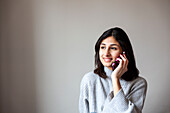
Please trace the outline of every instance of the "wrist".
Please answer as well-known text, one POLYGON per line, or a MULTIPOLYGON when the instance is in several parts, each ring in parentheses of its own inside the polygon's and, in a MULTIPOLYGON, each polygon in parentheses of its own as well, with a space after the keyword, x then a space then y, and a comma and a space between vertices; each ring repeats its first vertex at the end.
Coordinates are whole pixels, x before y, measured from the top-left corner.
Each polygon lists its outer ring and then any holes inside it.
POLYGON ((121 88, 121 84, 120 83, 119 78, 115 77, 116 78, 112 78, 112 82, 114 94, 115 95, 118 93, 121 88))
POLYGON ((115 81, 119 80, 119 79, 118 75, 113 75, 111 76, 112 80, 116 80, 115 81))

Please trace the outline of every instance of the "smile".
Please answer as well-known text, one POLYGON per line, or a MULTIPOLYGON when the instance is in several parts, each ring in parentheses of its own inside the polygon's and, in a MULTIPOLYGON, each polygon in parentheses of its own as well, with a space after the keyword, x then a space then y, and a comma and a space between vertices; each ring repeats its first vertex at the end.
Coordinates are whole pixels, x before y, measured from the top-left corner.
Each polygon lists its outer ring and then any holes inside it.
POLYGON ((106 62, 111 62, 112 60, 112 58, 104 58, 102 59, 106 62))

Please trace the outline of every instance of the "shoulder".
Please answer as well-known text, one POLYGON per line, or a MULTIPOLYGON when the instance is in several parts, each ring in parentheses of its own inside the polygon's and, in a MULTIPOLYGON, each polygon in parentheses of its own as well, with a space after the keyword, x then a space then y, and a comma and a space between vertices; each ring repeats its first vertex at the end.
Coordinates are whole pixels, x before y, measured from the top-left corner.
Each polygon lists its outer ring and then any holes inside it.
POLYGON ((96 82, 96 80, 100 77, 98 75, 91 71, 91 72, 86 73, 83 77, 81 81, 80 87, 80 91, 87 92, 90 90, 88 89, 93 89, 94 85, 96 82))
POLYGON ((125 84, 124 85, 127 89, 129 86, 130 90, 132 87, 132 89, 141 88, 147 89, 147 83, 146 79, 142 77, 139 75, 138 77, 131 81, 127 81, 123 80, 120 81, 125 84))
POLYGON ((81 81, 82 84, 86 83, 85 84, 89 83, 93 83, 100 77, 92 71, 87 73, 83 76, 83 77, 81 81))
POLYGON ((133 87, 136 88, 134 87, 138 88, 142 88, 147 89, 147 83, 146 79, 140 76, 139 76, 131 82, 132 87, 133 87))
POLYGON ((140 76, 138 76, 134 81, 135 83, 140 84, 147 85, 147 83, 146 79, 140 76))

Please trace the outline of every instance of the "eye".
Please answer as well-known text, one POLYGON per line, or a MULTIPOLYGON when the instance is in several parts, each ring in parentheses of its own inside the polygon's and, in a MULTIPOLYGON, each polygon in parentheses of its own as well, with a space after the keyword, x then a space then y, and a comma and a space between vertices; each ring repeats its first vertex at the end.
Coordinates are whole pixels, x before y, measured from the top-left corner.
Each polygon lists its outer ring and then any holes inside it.
POLYGON ((115 47, 110 47, 111 50, 117 50, 117 48, 115 47))
POLYGON ((105 47, 103 46, 99 47, 102 49, 105 49, 105 47))

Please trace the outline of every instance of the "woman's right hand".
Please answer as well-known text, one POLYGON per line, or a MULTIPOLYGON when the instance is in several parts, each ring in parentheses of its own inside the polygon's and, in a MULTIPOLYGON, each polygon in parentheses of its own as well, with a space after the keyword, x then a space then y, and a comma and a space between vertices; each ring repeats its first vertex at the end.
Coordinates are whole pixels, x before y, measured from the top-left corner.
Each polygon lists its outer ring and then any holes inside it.
POLYGON ((112 73, 111 76, 112 79, 119 79, 126 71, 127 73, 128 67, 127 69, 128 63, 128 58, 127 60, 126 56, 124 51, 122 56, 122 54, 120 54, 121 59, 119 58, 116 59, 119 60, 120 63, 119 64, 112 73))

